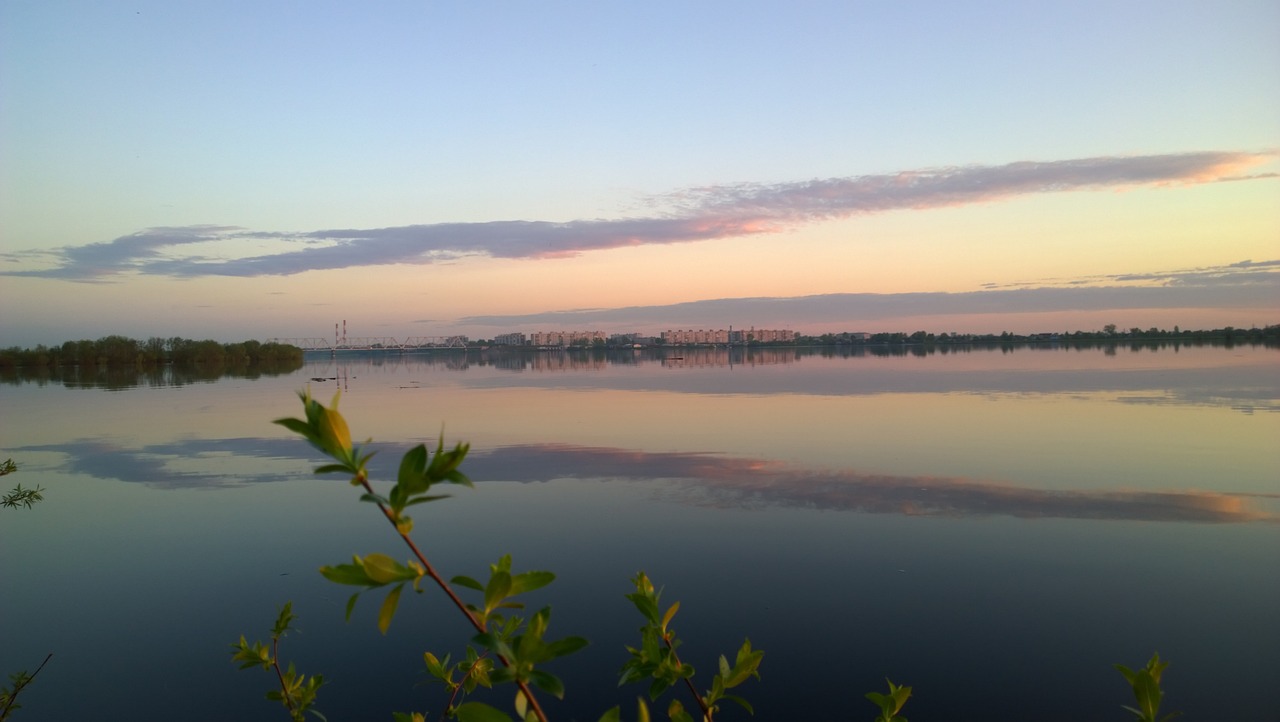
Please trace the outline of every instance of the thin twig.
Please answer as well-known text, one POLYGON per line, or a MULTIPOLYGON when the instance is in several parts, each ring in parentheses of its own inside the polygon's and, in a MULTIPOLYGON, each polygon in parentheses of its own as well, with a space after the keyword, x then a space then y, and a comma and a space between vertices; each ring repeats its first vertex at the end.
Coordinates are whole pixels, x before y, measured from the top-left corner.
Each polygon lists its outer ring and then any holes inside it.
POLYGON ((446 714, 441 717, 447 719, 447 711, 453 708, 453 703, 457 696, 458 692, 462 687, 465 680, 471 677, 474 671, 481 661, 487 657, 488 651, 477 658, 475 662, 470 666, 462 681, 452 691, 449 699, 446 705, 446 714))

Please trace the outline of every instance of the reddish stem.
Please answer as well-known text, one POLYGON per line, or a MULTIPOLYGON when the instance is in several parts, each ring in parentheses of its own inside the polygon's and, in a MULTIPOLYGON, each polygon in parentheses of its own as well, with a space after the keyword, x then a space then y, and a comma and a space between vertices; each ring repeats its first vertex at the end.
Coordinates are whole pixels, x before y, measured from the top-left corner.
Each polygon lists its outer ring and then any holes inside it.
POLYGON ((272 637, 273 644, 272 651, 272 664, 277 675, 282 691, 283 700, 292 717, 297 718, 297 714, 294 709, 289 691, 279 664, 278 653, 278 646, 279 636, 272 637))
MULTIPOLYGON (((712 719, 712 713, 703 700, 692 683, 690 678, 685 677, 684 680, 691 694, 697 703, 703 714, 703 720, 710 722, 712 719)), ((663 638, 666 645, 675 660, 677 666, 683 666, 675 649, 671 642, 670 634, 664 634, 663 638)))

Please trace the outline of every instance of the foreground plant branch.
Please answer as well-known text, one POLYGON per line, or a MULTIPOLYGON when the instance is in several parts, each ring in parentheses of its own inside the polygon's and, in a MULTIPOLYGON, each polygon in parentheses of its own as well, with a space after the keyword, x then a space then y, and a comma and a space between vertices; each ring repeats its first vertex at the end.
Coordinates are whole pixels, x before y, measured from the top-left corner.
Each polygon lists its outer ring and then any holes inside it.
POLYGON ((1158 653, 1154 653, 1146 665, 1135 670, 1119 664, 1113 665, 1124 676, 1131 687, 1138 707, 1122 706, 1133 715, 1138 722, 1167 722, 1180 715, 1179 711, 1160 717, 1159 710, 1163 697, 1163 693, 1160 687, 1161 677, 1168 663, 1160 660, 1158 653))
MULTIPOLYGON (((428 577, 441 589, 476 632, 471 641, 483 651, 468 645, 465 658, 457 662, 425 652, 426 671, 450 691, 442 717, 468 722, 510 722, 511 716, 479 701, 455 702, 479 688, 513 682, 518 689, 513 706, 521 722, 546 722, 548 717, 531 690, 534 686, 561 699, 565 690, 559 679, 538 667, 541 663, 576 652, 588 643, 578 636, 546 641, 551 609, 545 607, 526 619, 509 614, 524 607, 515 597, 551 584, 555 575, 545 571, 513 572, 509 554, 490 566, 486 583, 461 575, 445 581, 411 537, 413 521, 404 511, 410 506, 440 500, 447 495, 430 493, 435 484, 473 485, 459 468, 470 447, 464 443, 445 451, 442 435, 433 455, 420 443, 403 456, 395 484, 384 497, 371 485, 366 466, 373 454, 353 445, 346 422, 337 411, 337 395, 329 408, 302 392, 305 419, 285 418, 275 422, 301 435, 335 462, 317 467, 316 474, 349 473, 351 485, 362 488, 361 501, 374 503, 414 556, 404 565, 384 554, 354 555, 353 563, 321 567, 321 574, 335 583, 364 587, 349 598, 345 611, 348 620, 361 593, 377 588, 390 587, 378 611, 378 628, 386 634, 406 583, 419 593, 422 580, 428 577), (480 603, 465 603, 455 590, 455 586, 481 593, 480 603), (495 670, 494 658, 503 666, 495 670)), ((732 664, 722 655, 709 690, 700 695, 692 680, 695 670, 676 653, 681 643, 671 626, 679 601, 662 610, 660 592, 641 571, 631 580, 636 590, 626 596, 645 619, 639 647, 626 647, 631 657, 623 666, 620 684, 649 680, 649 698, 654 700, 681 681, 695 700, 701 722, 712 722, 726 699, 753 713, 750 703, 729 691, 756 677, 764 654, 745 639, 732 664)), ((274 670, 280 689, 266 695, 281 702, 296 722, 309 713, 324 719, 312 706, 324 677, 298 675, 292 664, 282 670, 278 659, 279 641, 292 626, 291 604, 284 605, 275 624, 270 648, 260 642, 249 646, 242 635, 232 658, 244 668, 256 666, 274 670)), ((1167 664, 1156 655, 1141 669, 1115 665, 1132 687, 1138 707, 1124 707, 1142 722, 1166 722, 1176 715, 1159 716, 1161 676, 1167 664)), ((879 708, 878 722, 906 722, 900 713, 913 688, 889 682, 888 693, 871 692, 865 697, 879 708)), ((16 688, 1 699, 0 721, 6 717, 18 692, 36 676, 15 675, 16 688)), ((665 711, 672 722, 697 722, 675 698, 665 711)), ((424 722, 423 713, 394 713, 395 722, 424 722)), ((622 722, 617 705, 600 716, 599 722, 622 722)), ((637 719, 647 722, 651 717, 645 700, 637 700, 637 719)))
MULTIPOLYGON (((509 556, 492 565, 487 586, 467 577, 456 577, 452 583, 484 592, 484 606, 466 604, 439 573, 410 536, 414 522, 404 511, 410 506, 446 498, 430 491, 438 483, 473 486, 459 468, 470 447, 463 443, 446 452, 442 436, 433 455, 421 443, 406 453, 399 467, 396 483, 385 497, 377 493, 370 482, 366 464, 373 454, 352 443, 346 420, 337 411, 337 395, 329 408, 302 392, 305 419, 285 418, 275 422, 302 436, 336 462, 316 468, 316 474, 337 473, 350 474, 350 483, 364 490, 360 500, 375 504, 414 556, 405 566, 382 554, 354 557, 354 563, 323 567, 321 571, 330 581, 373 589, 391 585, 379 611, 378 625, 385 634, 395 613, 404 585, 409 582, 418 593, 423 576, 429 578, 442 590, 475 631, 474 642, 487 648, 504 667, 488 676, 491 682, 513 682, 520 691, 515 704, 520 715, 544 722, 548 719, 531 686, 535 685, 556 696, 563 696, 563 686, 557 677, 535 668, 537 664, 585 647, 587 641, 576 636, 550 643, 543 640, 551 610, 540 610, 528 623, 517 617, 507 618, 502 610, 523 608, 521 603, 509 601, 515 595, 545 586, 555 578, 549 571, 512 574, 509 556)), ((448 711, 462 718, 486 714, 493 708, 477 703, 464 703, 448 711)), ((348 619, 361 592, 355 593, 347 604, 348 619)))
MULTIPOLYGON (((712 718, 712 713, 705 701, 698 693, 692 681, 692 676, 684 678, 685 685, 699 707, 702 713, 702 719, 709 720, 712 718)), ((674 663, 679 667, 685 667, 684 663, 681 662, 670 637, 663 641, 672 654, 674 663)))
MULTIPOLYGON (((425 575, 431 578, 469 622, 479 635, 488 631, 483 623, 459 597, 452 588, 438 573, 405 529, 412 528, 410 519, 387 505, 374 491, 361 464, 360 472, 352 479, 366 491, 361 500, 373 501, 421 565, 425 575)), ((535 717, 541 722, 547 722, 547 718, 540 704, 525 680, 516 679, 516 683, 535 717)), ((459 464, 468 449, 467 445, 458 445, 450 454, 457 454, 459 464)), ((458 478, 448 480, 471 486, 469 481, 457 471, 458 478)), ((511 667, 511 661, 501 654, 496 654, 497 659, 506 667, 511 667)), ((444 454, 442 437, 434 457, 437 461, 444 454)), ((450 707, 454 697, 450 697, 450 707)))
MULTIPOLYGON (((726 692, 752 678, 759 678, 758 668, 764 655, 763 651, 753 650, 749 639, 744 641, 732 666, 723 655, 719 660, 719 671, 712 679, 712 688, 704 695, 699 695, 692 681, 694 667, 680 660, 676 649, 681 643, 670 625, 680 606, 679 602, 673 603, 662 613, 660 605, 661 591, 656 588, 642 571, 632 579, 637 591, 627 596, 647 622, 641 629, 641 647, 627 647, 632 658, 623 666, 622 683, 651 679, 649 694, 652 700, 682 679, 700 709, 700 719, 710 721, 718 710, 720 700, 731 700, 753 714, 753 708, 744 698, 726 692)), ((668 707, 668 714, 674 722, 694 722, 692 718, 676 700, 668 707)))
POLYGON ((12 689, 4 688, 0 690, 0 722, 8 719, 11 713, 21 707, 17 702, 17 698, 20 692, 32 683, 36 677, 52 657, 50 652, 33 673, 28 675, 25 670, 10 675, 10 681, 13 686, 12 689))
POLYGON ((308 712, 324 720, 324 716, 310 707, 314 704, 318 690, 324 683, 323 675, 313 675, 310 679, 297 673, 293 663, 289 664, 287 670, 282 669, 279 662, 279 641, 291 630, 294 617, 290 603, 286 603, 280 611, 272 631, 270 650, 261 641, 249 646, 243 634, 237 644, 233 644, 233 661, 240 663, 240 670, 258 666, 275 672, 280 689, 269 691, 266 695, 268 699, 277 700, 287 709, 293 722, 302 722, 308 712))
MULTIPOLYGON (((533 691, 534 686, 561 699, 565 691, 560 679, 540 668, 543 663, 578 651, 588 643, 580 637, 546 640, 551 608, 544 607, 527 619, 510 613, 525 606, 514 598, 550 584, 556 576, 548 571, 514 572, 509 554, 491 565, 485 582, 466 576, 442 577, 411 536, 413 521, 406 508, 446 498, 432 489, 439 484, 473 486, 459 468, 470 448, 462 443, 447 451, 441 435, 433 454, 421 443, 408 451, 400 462, 395 484, 384 497, 371 484, 366 464, 374 454, 353 443, 348 425, 337 409, 337 395, 327 408, 304 391, 300 395, 306 417, 277 419, 276 423, 300 435, 333 461, 314 469, 317 474, 340 473, 349 475, 351 485, 361 488, 360 500, 375 504, 413 555, 404 565, 385 554, 355 555, 352 563, 321 567, 320 572, 332 582, 361 587, 345 605, 348 620, 361 593, 387 587, 376 621, 384 635, 389 628, 405 585, 420 593, 422 580, 429 578, 442 590, 475 632, 465 658, 452 665, 448 654, 442 660, 428 651, 424 655, 427 671, 450 691, 443 716, 469 722, 495 722, 512 719, 505 713, 478 701, 455 702, 479 688, 512 682, 518 689, 513 706, 522 722, 546 722, 547 716, 533 691), (458 587, 478 592, 481 601, 467 604, 457 592, 458 587)), ((723 656, 709 691, 699 696, 691 680, 695 670, 675 654, 679 641, 668 625, 679 603, 658 617, 658 593, 642 572, 633 580, 638 592, 628 595, 648 620, 642 631, 643 645, 623 669, 623 682, 651 679, 650 695, 653 699, 682 678, 697 704, 701 721, 711 722, 721 700, 731 699, 751 711, 749 703, 725 691, 754 676, 763 654, 745 643, 732 667, 723 656)), ((245 666, 276 666, 282 689, 271 698, 282 700, 296 719, 306 707, 291 704, 293 679, 277 667, 275 648, 249 647, 241 638, 236 657, 245 666)), ((674 722, 694 722, 678 701, 672 701, 667 713, 674 722)), ((419 713, 395 713, 396 719, 411 722, 425 718, 419 713)), ((619 719, 617 706, 603 715, 602 722, 619 719)), ((288 627, 287 621, 277 621, 275 642, 288 627)), ((641 701, 638 711, 647 718, 647 707, 641 701)))
MULTIPOLYGON (((34 504, 43 500, 43 488, 39 486, 25 489, 19 483, 14 489, 0 496, 0 507, 13 508, 20 506, 30 509, 34 504)), ((19 466, 10 458, 6 458, 0 465, 0 476, 8 475, 17 471, 19 466)))

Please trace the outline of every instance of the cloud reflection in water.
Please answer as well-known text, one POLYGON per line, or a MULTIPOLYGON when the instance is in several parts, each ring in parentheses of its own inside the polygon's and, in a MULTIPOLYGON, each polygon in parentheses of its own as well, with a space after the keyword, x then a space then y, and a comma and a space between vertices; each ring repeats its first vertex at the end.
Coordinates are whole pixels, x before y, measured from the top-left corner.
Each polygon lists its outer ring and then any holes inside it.
MULTIPOLYGON (((649 452, 607 447, 590 447, 554 444, 510 445, 471 453, 463 469, 475 480, 531 483, 565 479, 676 482, 662 492, 682 503, 719 508, 755 508, 784 507, 886 514, 951 517, 1008 516, 1012 517, 1221 523, 1278 522, 1280 516, 1268 509, 1280 501, 1280 494, 1246 494, 1196 491, 1054 490, 1024 488, 1012 484, 958 477, 886 475, 847 470, 805 469, 773 460, 691 452, 649 452)), ((308 478, 299 465, 316 465, 320 459, 309 446, 294 439, 232 438, 224 439, 190 439, 129 449, 103 440, 80 440, 65 444, 27 446, 17 451, 64 454, 66 463, 46 468, 168 489, 225 488, 260 482, 293 481, 308 478)), ((388 449, 377 457, 371 469, 374 479, 393 479, 399 452, 388 449)))
POLYGON ((1280 495, 1239 494, 1195 491, 1045 490, 964 478, 872 474, 849 470, 807 470, 768 460, 695 453, 650 453, 607 448, 552 445, 508 446, 477 458, 470 469, 476 478, 498 478, 519 481, 542 481, 554 478, 651 479, 677 479, 684 482, 682 500, 708 506, 750 508, 778 506, 894 514, 953 517, 999 515, 1026 518, 1057 518, 1200 522, 1277 522, 1280 516, 1259 508, 1265 500, 1280 499, 1280 495))

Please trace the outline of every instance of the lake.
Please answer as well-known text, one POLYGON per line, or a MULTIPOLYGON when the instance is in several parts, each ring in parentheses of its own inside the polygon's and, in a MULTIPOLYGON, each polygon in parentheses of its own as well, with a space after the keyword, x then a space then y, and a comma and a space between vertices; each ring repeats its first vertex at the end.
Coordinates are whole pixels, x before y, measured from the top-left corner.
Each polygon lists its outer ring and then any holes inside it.
MULTIPOLYGON (((673 623, 700 690, 746 637, 765 654, 761 678, 738 689, 762 720, 849 720, 875 717, 864 692, 883 691, 885 677, 915 689, 903 713, 912 720, 1127 720, 1131 693, 1113 663, 1139 667, 1156 651, 1167 661, 1165 711, 1184 710, 1186 720, 1280 720, 1280 352, 1270 347, 1164 346, 989 348, 891 354, 788 349, 508 353, 313 356, 294 374, 188 382, 154 374, 137 385, 19 381, 0 384, 0 454, 21 464, 3 483, 45 487, 45 501, 30 509, 0 509, 0 674, 49 663, 23 695, 15 720, 285 720, 284 710, 262 698, 274 679, 261 669, 238 671, 230 660, 231 642, 266 638, 280 604, 292 600, 300 631, 285 638, 280 657, 328 680, 315 707, 331 720, 382 719, 413 708, 437 720, 445 699, 439 685, 424 685, 423 651, 459 656, 471 633, 437 590, 406 595, 386 637, 375 628, 379 593, 361 598, 349 624, 342 620, 350 589, 325 581, 315 569, 373 552, 409 557, 388 526, 342 477, 313 477, 319 453, 270 420, 302 414, 296 392, 307 386, 326 403, 337 389, 355 438, 373 438, 375 487, 387 488, 403 452, 420 441, 471 442, 464 469, 477 485, 414 511, 415 537, 442 574, 487 578, 487 565, 510 552, 517 570, 551 569, 559 578, 528 601, 554 608, 550 636, 585 635, 592 646, 548 667, 567 682, 565 701, 541 697, 553 720, 591 720, 616 703, 630 720, 644 685, 616 686, 641 618, 624 596, 641 569, 682 606, 673 623)), ((717 719, 752 719, 731 704, 717 719)), ((511 692, 482 699, 508 710, 511 692)))

